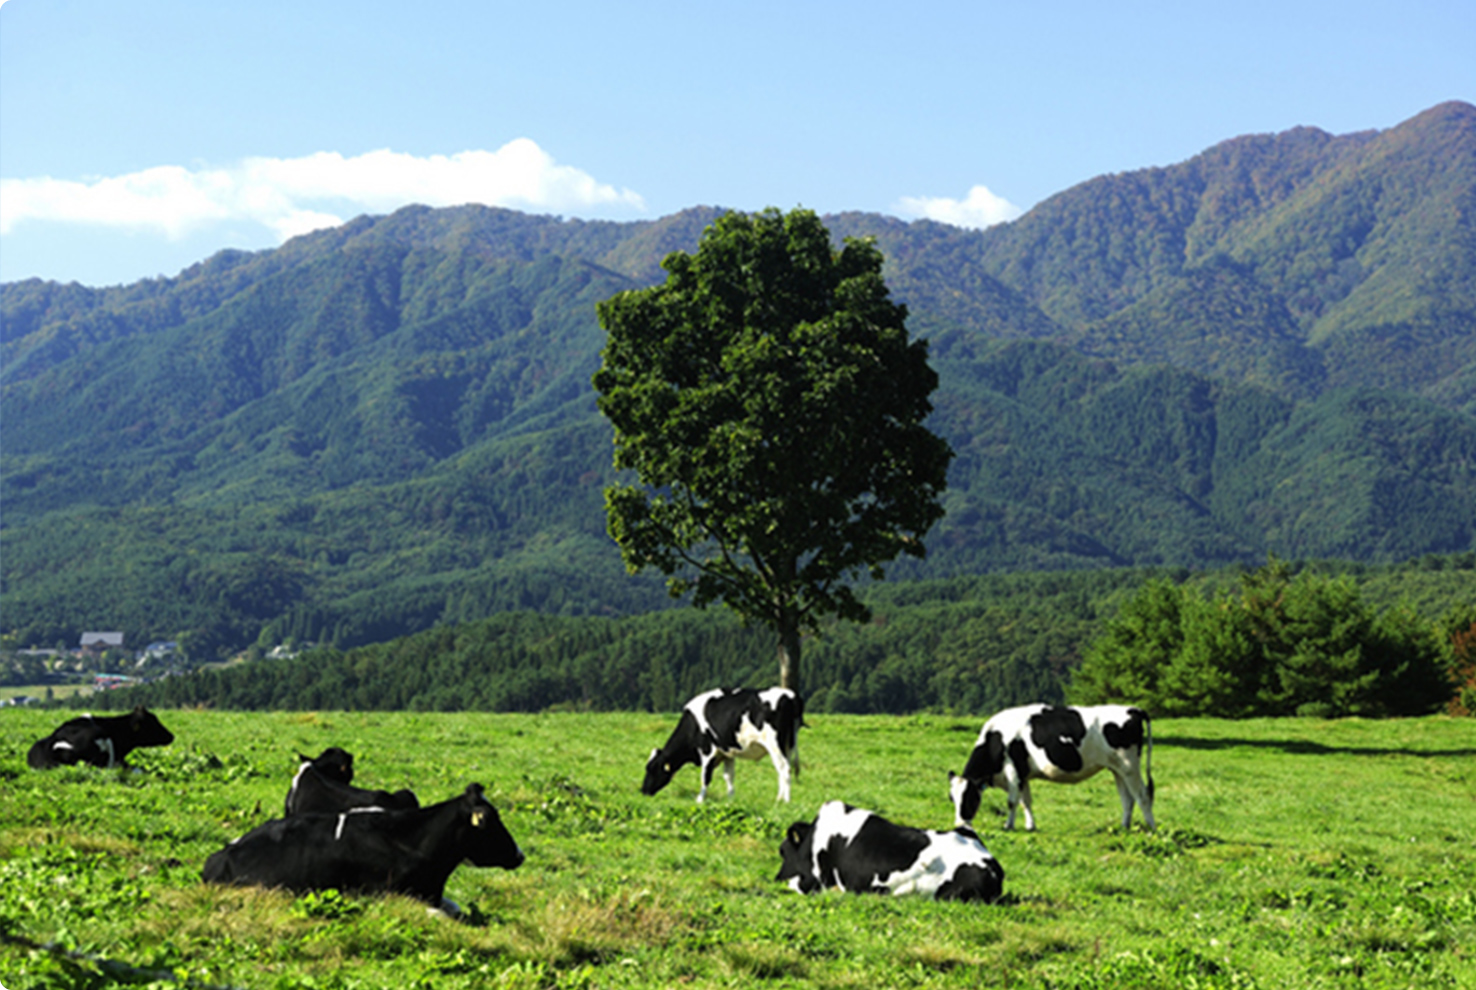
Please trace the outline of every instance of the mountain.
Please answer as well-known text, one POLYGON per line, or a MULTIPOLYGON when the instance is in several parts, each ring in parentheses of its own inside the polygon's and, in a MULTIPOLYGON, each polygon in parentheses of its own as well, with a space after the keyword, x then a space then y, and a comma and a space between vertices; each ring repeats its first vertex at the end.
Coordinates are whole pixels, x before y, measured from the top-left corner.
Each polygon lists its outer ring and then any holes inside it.
MULTIPOLYGON (((705 206, 646 223, 584 222, 472 206, 437 210, 416 206, 297 238, 270 252, 222 252, 172 277, 101 289, 32 280, 0 286, 0 583, 0 631, 19 644, 74 641, 82 629, 126 629, 131 640, 185 636, 204 654, 293 638, 351 645, 521 607, 579 615, 628 613, 668 603, 656 578, 626 576, 604 531, 602 487, 611 480, 609 430, 595 411, 589 382, 603 342, 593 304, 617 291, 659 281, 667 252, 691 249, 720 209, 705 206)), ((872 236, 886 257, 886 275, 941 374, 932 426, 956 448, 943 522, 928 536, 929 558, 893 565, 896 579, 1012 570, 1136 565, 1211 566, 1278 555, 1381 561, 1476 547, 1476 107, 1451 102, 1387 131, 1333 137, 1310 128, 1227 141, 1182 164, 1093 179, 1049 199, 1015 222, 979 232, 854 212, 826 218, 835 237, 872 236)))
POLYGON ((898 291, 931 314, 982 330, 987 326, 949 295, 956 288, 976 306, 993 291, 974 288, 990 278, 1008 289, 1011 301, 1035 307, 1050 323, 1013 321, 1014 334, 1061 340, 1086 353, 1130 363, 1165 361, 1215 377, 1252 382, 1295 397, 1312 397, 1330 388, 1369 386, 1414 392, 1469 413, 1476 407, 1476 106, 1444 103, 1386 131, 1334 136, 1312 128, 1235 138, 1177 165, 1096 178, 1049 198, 1016 221, 983 231, 916 234, 917 228, 848 214, 840 229, 873 235, 894 263, 898 291))

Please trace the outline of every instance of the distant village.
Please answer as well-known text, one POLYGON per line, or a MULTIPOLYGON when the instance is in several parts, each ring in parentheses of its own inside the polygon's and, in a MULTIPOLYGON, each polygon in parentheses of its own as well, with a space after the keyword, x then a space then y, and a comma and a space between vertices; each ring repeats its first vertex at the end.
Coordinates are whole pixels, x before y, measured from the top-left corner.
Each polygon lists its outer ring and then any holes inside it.
MULTIPOLYGON (((59 694, 108 691, 187 673, 196 668, 176 641, 154 641, 140 649, 130 649, 125 642, 125 633, 117 631, 83 632, 77 647, 44 649, 35 648, 7 650, 0 659, 0 684, 35 688, 36 694, 8 692, 0 698, 0 706, 39 704, 51 700, 59 694)), ((278 646, 264 656, 270 660, 294 655, 290 647, 278 646)))

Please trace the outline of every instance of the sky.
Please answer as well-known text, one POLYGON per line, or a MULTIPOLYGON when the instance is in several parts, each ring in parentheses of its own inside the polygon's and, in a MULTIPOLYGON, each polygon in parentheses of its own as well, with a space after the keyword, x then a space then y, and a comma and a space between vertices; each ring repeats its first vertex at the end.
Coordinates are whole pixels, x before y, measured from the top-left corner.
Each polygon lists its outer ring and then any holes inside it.
POLYGON ((1048 0, 1044 2, 807 0, 687 3, 461 0, 0 0, 0 282, 36 278, 103 286, 174 274, 222 249, 267 250, 303 232, 414 203, 443 206, 474 202, 573 218, 651 220, 694 206, 866 211, 980 227, 1013 219, 1043 199, 1099 175, 1174 164, 1232 137, 1312 125, 1334 134, 1389 128, 1445 100, 1476 101, 1476 3, 1471 0, 1245 0, 1229 3, 1048 0))

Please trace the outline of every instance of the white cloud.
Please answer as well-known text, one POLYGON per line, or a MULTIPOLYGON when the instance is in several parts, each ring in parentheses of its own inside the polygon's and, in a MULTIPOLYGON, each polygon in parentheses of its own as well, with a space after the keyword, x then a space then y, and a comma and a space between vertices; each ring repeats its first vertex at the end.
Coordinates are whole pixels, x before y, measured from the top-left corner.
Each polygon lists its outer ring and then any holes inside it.
POLYGON ((901 215, 909 217, 922 217, 957 226, 980 229, 1015 219, 1023 213, 1022 209, 996 195, 983 185, 974 185, 963 200, 940 197, 902 197, 895 208, 901 215))
POLYGON ((293 159, 249 158, 232 167, 192 170, 177 166, 162 166, 124 175, 76 181, 48 178, 0 179, 0 234, 8 234, 19 223, 45 221, 153 230, 176 240, 213 223, 246 220, 271 228, 280 239, 342 223, 341 213, 386 212, 410 203, 444 206, 474 203, 540 211, 572 213, 604 212, 639 213, 646 208, 639 194, 598 182, 582 170, 559 164, 531 140, 522 137, 495 151, 473 150, 424 158, 383 149, 348 158, 331 151, 293 159))

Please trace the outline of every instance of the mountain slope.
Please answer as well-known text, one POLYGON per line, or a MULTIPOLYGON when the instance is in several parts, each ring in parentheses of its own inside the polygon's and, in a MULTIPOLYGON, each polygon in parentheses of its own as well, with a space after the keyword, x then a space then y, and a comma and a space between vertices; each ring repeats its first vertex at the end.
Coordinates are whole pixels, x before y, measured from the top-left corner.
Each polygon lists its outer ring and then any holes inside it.
MULTIPOLYGON (((517 607, 596 615, 658 607, 667 601, 654 578, 628 579, 605 533, 601 489, 611 478, 608 426, 596 414, 589 382, 603 344, 593 306, 616 291, 660 279, 666 253, 690 248, 719 211, 706 206, 642 224, 568 221, 482 207, 410 208, 297 238, 271 252, 223 252, 171 278, 100 290, 32 281, 0 286, 1 632, 48 645, 87 628, 126 628, 132 637, 190 635, 204 652, 291 637, 352 644, 517 607)), ((896 563, 895 578, 1019 569, 1158 564, 1199 567, 1280 555, 1385 560, 1476 546, 1475 210, 1476 108, 1447 103, 1386 132, 1335 137, 1310 129, 1231 140, 1179 165, 1095 179, 1050 199, 1014 223, 980 232, 853 212, 826 219, 836 237, 873 236, 886 257, 886 276, 941 374, 933 425, 959 452, 927 560, 896 563)))
POLYGON ((1328 388, 1371 386, 1417 392, 1453 408, 1476 409, 1470 381, 1476 369, 1476 106, 1444 103, 1388 131, 1336 136, 1311 128, 1232 139, 1176 165, 1096 178, 1045 200, 1019 220, 980 232, 939 232, 926 222, 909 225, 850 213, 835 219, 845 233, 875 236, 892 261, 888 272, 899 294, 923 312, 993 334, 1061 339, 1088 353, 1131 363, 1166 360, 1203 373, 1266 385, 1292 397, 1310 397, 1328 388), (1005 329, 967 308, 1003 295, 1036 314, 1005 329), (948 254, 950 278, 928 278, 925 258, 948 254))

